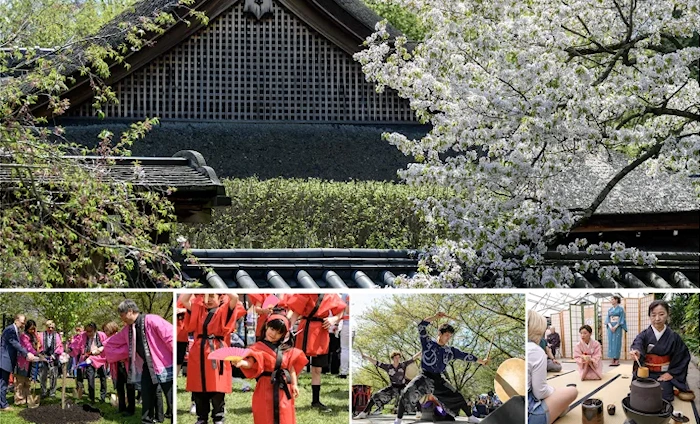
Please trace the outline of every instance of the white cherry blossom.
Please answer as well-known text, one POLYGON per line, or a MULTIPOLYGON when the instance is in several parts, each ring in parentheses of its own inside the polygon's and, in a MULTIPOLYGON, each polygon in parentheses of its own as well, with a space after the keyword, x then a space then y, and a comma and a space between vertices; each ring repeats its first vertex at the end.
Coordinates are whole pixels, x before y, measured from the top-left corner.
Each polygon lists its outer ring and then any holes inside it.
MULTIPOLYGON (((448 200, 428 199, 418 205, 431 223, 446 222, 452 232, 447 240, 439 240, 426 253, 419 276, 401 283, 411 287, 508 286, 516 284, 563 286, 573 283, 572 269, 546 263, 546 251, 603 253, 616 263, 624 259, 653 266, 655 257, 621 245, 590 245, 584 240, 559 246, 565 234, 594 214, 601 202, 593 202, 580 210, 569 210, 551 187, 553 176, 575 178, 571 171, 591 157, 627 156, 628 163, 638 162, 650 172, 674 172, 688 175, 700 173, 700 89, 698 82, 699 47, 689 42, 700 27, 700 2, 675 0, 520 0, 489 2, 478 0, 386 0, 417 12, 431 32, 411 50, 404 37, 392 41, 382 24, 366 42, 367 48, 356 55, 369 81, 376 83, 378 92, 388 86, 409 100, 418 118, 433 127, 427 136, 415 141, 397 133, 385 135, 390 143, 418 160, 400 173, 408 184, 447 186, 456 194, 448 200)), ((618 269, 600 265, 597 260, 581 260, 573 270, 595 272, 602 277, 615 276, 618 269)))

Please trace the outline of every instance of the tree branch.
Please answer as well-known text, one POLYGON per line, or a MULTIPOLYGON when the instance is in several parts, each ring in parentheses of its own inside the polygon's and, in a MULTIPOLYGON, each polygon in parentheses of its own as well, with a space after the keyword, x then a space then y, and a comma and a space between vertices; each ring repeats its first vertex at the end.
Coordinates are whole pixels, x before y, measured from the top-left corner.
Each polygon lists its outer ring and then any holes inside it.
POLYGON ((668 115, 677 116, 689 119, 693 121, 700 122, 700 114, 694 113, 684 110, 672 109, 674 108, 660 107, 655 108, 647 108, 646 111, 656 116, 661 116, 668 115))
POLYGON ((655 144, 644 154, 626 166, 615 175, 606 185, 596 197, 590 206, 584 210, 583 217, 573 226, 578 227, 585 225, 617 184, 627 175, 647 160, 657 155, 660 151, 664 144, 664 141, 660 141, 655 144))

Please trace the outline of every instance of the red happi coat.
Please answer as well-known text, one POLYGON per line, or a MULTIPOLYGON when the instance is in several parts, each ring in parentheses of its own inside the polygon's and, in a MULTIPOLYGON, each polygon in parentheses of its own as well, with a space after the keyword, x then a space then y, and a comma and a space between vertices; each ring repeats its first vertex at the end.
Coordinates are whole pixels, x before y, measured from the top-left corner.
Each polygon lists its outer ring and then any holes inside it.
MULTIPOLYGON (((263 342, 258 342, 249 347, 248 360, 253 359, 250 369, 241 369, 247 378, 255 378, 260 377, 256 385, 252 400, 252 408, 254 424, 274 424, 273 392, 274 388, 270 376, 260 376, 263 372, 274 372, 277 356, 275 351, 263 342)), ((306 355, 300 349, 292 348, 284 351, 280 368, 296 372, 297 376, 308 362, 306 355)), ((288 399, 285 392, 279 387, 279 424, 296 424, 294 396, 288 399)), ((291 394, 291 380, 289 390, 291 394)))
POLYGON ((230 336, 235 327, 236 321, 247 313, 240 301, 233 311, 229 311, 229 297, 224 295, 221 305, 211 314, 211 318, 207 321, 210 314, 203 302, 203 296, 193 297, 191 301, 191 310, 187 322, 187 331, 194 333, 194 342, 189 352, 186 391, 193 392, 211 392, 232 393, 232 369, 229 361, 212 361, 206 358, 212 351, 210 343, 214 344, 214 350, 230 346, 230 336), (209 336, 214 336, 214 339, 203 339, 209 336))
MULTIPOLYGON (((176 335, 176 342, 189 342, 187 327, 188 318, 189 312, 185 312, 185 318, 181 320, 177 318, 176 335)), ((185 307, 178 299, 177 304, 177 309, 184 309, 185 307)))
MULTIPOLYGON (((268 314, 262 313, 258 315, 256 327, 255 332, 256 340, 261 340, 264 336, 262 330, 267 320, 268 314)), ((264 302, 271 294, 247 294, 248 298, 249 298, 252 305, 260 306, 261 307, 264 302)), ((282 299, 276 307, 280 308, 284 307, 282 299)), ((278 298, 283 299, 283 295, 279 295, 278 298)))
MULTIPOLYGON (((322 321, 309 320, 308 316, 315 307, 319 294, 294 294, 286 297, 285 302, 288 309, 306 318, 301 319, 299 325, 296 337, 296 347, 305 351, 308 356, 319 356, 328 353, 330 338, 328 330, 324 329, 322 321), (307 348, 303 349, 305 339, 307 348), (306 329, 307 325, 309 329, 307 333, 306 329)), ((314 313, 313 317, 323 320, 331 315, 335 316, 343 312, 347 305, 337 294, 323 294, 324 297, 318 310, 314 313)))

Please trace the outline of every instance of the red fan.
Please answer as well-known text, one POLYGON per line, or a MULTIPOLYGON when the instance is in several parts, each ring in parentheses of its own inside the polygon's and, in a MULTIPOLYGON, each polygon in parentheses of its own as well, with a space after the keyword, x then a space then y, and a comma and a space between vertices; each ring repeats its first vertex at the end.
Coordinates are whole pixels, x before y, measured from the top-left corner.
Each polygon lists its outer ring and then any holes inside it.
POLYGON ((228 347, 224 348, 218 349, 208 355, 208 360, 219 360, 236 362, 239 361, 248 355, 250 349, 246 349, 238 347, 228 347))
POLYGON ((276 296, 274 294, 270 294, 265 300, 262 306, 262 309, 267 309, 267 308, 276 306, 280 301, 280 299, 276 296))

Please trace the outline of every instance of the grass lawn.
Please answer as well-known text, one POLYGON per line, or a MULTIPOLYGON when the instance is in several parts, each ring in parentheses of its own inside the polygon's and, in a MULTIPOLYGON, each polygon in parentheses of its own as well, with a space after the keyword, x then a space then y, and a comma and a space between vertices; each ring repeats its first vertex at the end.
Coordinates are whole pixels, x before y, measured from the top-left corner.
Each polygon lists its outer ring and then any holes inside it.
MULTIPOLYGON (((322 413, 310 406, 312 397, 311 386, 311 377, 309 373, 302 373, 299 377, 300 394, 296 401, 296 417, 298 423, 309 424, 347 424, 349 420, 349 379, 341 379, 334 375, 326 374, 322 375, 321 401, 332 409, 332 413, 322 413)), ((238 424, 254 424, 251 409, 252 392, 241 392, 242 384, 234 381, 233 388, 233 393, 226 395, 226 422, 238 424)), ((184 390, 186 383, 186 377, 179 377, 177 393, 177 424, 195 424, 196 416, 189 413, 191 402, 190 393, 184 390)), ((247 380, 254 388, 256 380, 247 380)))
MULTIPOLYGON (((119 415, 116 408, 112 407, 110 403, 99 403, 99 394, 100 386, 99 379, 95 380, 97 402, 92 405, 102 410, 102 419, 93 423, 99 424, 114 423, 125 424, 139 424, 141 421, 140 416, 141 407, 137 403, 135 416, 127 417, 119 415)), ((0 412, 0 423, 5 424, 12 424, 27 423, 30 422, 20 417, 19 413, 28 407, 24 405, 17 406, 13 404, 14 400, 14 393, 8 393, 8 402, 13 406, 13 410, 9 412, 0 412)), ((57 383, 56 397, 42 399, 41 405, 54 404, 60 404, 61 400, 61 394, 62 380, 59 376, 57 383)), ((66 401, 75 401, 73 394, 76 383, 75 379, 66 378, 66 401)), ((109 377, 107 383, 108 390, 107 399, 109 400, 111 393, 117 394, 109 377)), ((85 393, 80 403, 84 403, 88 401, 87 388, 87 381, 85 381, 85 393)), ((36 394, 41 393, 38 383, 36 386, 36 394)))

